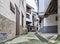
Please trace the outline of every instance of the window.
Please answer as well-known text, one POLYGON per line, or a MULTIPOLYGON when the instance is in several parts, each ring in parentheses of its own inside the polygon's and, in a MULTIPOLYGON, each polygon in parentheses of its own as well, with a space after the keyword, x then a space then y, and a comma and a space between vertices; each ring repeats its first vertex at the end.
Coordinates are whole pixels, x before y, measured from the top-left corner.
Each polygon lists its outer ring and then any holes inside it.
POLYGON ((10 1, 10 9, 15 15, 15 9, 12 3, 10 1))
POLYGON ((31 8, 27 6, 26 7, 26 12, 27 12, 31 14, 31 8))
POLYGON ((29 18, 30 20, 30 15, 26 14, 26 18, 29 18))

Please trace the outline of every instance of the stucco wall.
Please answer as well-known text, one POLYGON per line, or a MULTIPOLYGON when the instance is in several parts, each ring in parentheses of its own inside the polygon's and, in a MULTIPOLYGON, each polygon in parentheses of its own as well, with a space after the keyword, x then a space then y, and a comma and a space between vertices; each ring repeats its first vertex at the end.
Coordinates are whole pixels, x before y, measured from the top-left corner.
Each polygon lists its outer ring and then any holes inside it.
MULTIPOLYGON (((5 32, 7 39, 11 39, 15 37, 16 37, 16 11, 15 14, 10 10, 10 1, 12 3, 15 9, 16 9, 15 4, 16 4, 20 12, 20 34, 21 34, 25 33, 26 25, 26 14, 25 16, 26 8, 26 4, 25 0, 6 0, 0 0, 0 34, 3 33, 4 34, 5 32), (22 12, 24 16, 23 27, 22 26, 22 12), (22 2, 22 1, 23 1, 23 5, 22 2)), ((0 37, 1 37, 1 36, 0 35, 0 37)))
MULTIPOLYGON (((10 1, 12 2, 13 1, 13 6, 15 2, 16 1, 11 0, 0 0, 0 34, 3 33, 3 34, 6 33, 6 38, 7 36, 6 40, 9 39, 14 38, 16 35, 16 16, 10 9, 10 1)), ((0 37, 1 37, 1 36, 0 35, 0 37)))
POLYGON ((3 0, 5 1, 1 0, 0 0, 1 4, 0 2, 0 14, 13 21, 16 22, 15 18, 17 17, 11 12, 10 7, 10 0, 3 0))

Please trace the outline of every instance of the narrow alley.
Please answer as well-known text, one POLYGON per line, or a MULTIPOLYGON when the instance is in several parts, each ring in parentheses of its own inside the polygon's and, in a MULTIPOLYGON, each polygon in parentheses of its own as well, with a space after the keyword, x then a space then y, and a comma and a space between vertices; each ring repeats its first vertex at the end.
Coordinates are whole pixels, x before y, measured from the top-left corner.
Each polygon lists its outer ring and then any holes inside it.
MULTIPOLYGON (((45 38, 41 37, 42 39, 40 41, 40 39, 36 37, 35 32, 30 32, 26 35, 23 35, 16 38, 11 41, 5 43, 8 44, 49 44, 51 42, 47 43, 49 42, 43 39, 45 38)), ((39 36, 38 34, 37 36, 39 36)))
POLYGON ((60 0, 0 0, 0 44, 60 44, 60 0))

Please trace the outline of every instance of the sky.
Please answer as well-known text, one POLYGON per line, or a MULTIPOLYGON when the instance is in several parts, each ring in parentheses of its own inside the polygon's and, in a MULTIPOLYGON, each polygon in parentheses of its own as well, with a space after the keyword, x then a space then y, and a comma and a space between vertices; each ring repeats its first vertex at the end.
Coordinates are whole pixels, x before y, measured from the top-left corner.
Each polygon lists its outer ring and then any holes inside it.
POLYGON ((40 15, 44 15, 51 1, 52 0, 39 0, 39 9, 40 15))

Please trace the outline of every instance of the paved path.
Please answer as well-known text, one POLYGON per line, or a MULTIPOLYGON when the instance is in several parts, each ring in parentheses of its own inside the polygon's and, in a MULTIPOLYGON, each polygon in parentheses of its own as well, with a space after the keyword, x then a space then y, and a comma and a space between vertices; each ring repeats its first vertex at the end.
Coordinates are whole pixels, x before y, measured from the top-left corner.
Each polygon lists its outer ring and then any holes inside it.
MULTIPOLYGON (((46 40, 46 37, 48 37, 48 34, 42 34, 44 36, 42 39, 42 36, 38 36, 39 38, 38 39, 34 32, 30 32, 30 33, 28 33, 27 35, 20 35, 20 36, 14 39, 12 41, 9 41, 4 44, 17 44, 17 43, 21 43, 21 42, 28 42, 29 40, 33 40, 34 39, 34 40, 37 40, 42 43, 41 44, 45 44, 46 41, 46 44, 48 44, 48 41, 46 40), (44 37, 45 37, 45 38, 44 37), (39 40, 40 39, 40 40, 39 40)), ((49 36, 50 36, 50 33, 49 36)), ((41 34, 39 33, 39 34, 41 34)), ((40 43, 39 44, 40 44, 40 43)))
POLYGON ((30 34, 19 36, 19 37, 14 39, 14 40, 4 43, 6 44, 11 44, 23 42, 29 41, 29 39, 33 39, 40 40, 34 35, 35 34, 31 32, 32 34, 28 33, 30 34))

